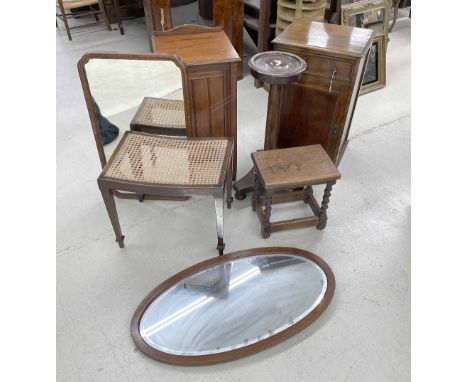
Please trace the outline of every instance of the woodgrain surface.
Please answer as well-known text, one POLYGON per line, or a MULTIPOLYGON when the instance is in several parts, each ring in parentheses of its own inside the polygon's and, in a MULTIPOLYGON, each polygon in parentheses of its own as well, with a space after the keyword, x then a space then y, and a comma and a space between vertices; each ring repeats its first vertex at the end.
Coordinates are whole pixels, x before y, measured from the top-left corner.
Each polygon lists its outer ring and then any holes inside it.
POLYGON ((304 18, 292 23, 289 27, 273 40, 274 43, 287 43, 291 45, 306 46, 333 52, 337 54, 361 57, 367 51, 371 43, 372 31, 366 29, 341 26, 312 21, 304 18))
POLYGON ((176 54, 180 57, 188 64, 202 64, 224 62, 235 62, 240 61, 240 58, 227 36, 223 31, 218 30, 208 33, 204 32, 180 34, 169 34, 165 35, 157 34, 152 37, 154 52, 163 52, 176 54))

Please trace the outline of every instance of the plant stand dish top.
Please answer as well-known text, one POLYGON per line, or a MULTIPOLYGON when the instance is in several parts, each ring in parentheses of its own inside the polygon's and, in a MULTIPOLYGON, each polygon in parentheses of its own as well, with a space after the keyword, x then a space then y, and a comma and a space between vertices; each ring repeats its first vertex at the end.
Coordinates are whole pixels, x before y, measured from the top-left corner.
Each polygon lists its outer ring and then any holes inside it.
POLYGON ((250 249, 207 260, 182 271, 161 284, 146 297, 137 309, 132 319, 131 330, 135 344, 143 353, 159 361, 182 365, 201 365, 222 362, 253 354, 278 343, 298 332, 314 321, 327 307, 333 296, 335 285, 333 273, 327 264, 316 255, 299 249, 275 247, 250 249))

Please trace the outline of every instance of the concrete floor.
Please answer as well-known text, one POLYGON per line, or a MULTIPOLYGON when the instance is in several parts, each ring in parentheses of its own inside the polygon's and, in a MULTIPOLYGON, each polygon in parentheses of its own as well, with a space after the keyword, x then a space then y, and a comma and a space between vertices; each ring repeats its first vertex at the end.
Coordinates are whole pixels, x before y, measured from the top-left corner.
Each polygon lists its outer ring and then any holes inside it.
MULTIPOLYGON (((100 167, 76 67, 77 60, 85 51, 148 51, 148 45, 143 18, 125 22, 125 36, 99 28, 74 33, 73 42, 68 42, 62 28, 57 32, 57 380, 62 381, 280 381, 409 381, 410 374, 410 19, 401 18, 390 37, 387 60, 387 87, 359 98, 351 133, 352 138, 340 167, 342 178, 332 192, 327 230, 303 229, 275 233, 267 240, 262 240, 256 215, 251 211, 249 200, 236 201, 225 216, 226 252, 261 246, 293 246, 314 252, 327 261, 334 271, 337 283, 336 293, 329 307, 318 320, 296 336, 266 351, 237 361, 206 367, 176 367, 159 363, 146 357, 135 348, 130 335, 130 321, 136 307, 149 291, 170 276, 191 265, 216 255, 215 246, 214 208, 211 198, 194 198, 186 202, 151 202, 117 201, 123 231, 126 236, 126 249, 118 249, 96 182, 100 167)), ((267 94, 261 89, 254 89, 252 77, 246 77, 238 86, 239 175, 250 167, 250 152, 263 146, 267 94)))

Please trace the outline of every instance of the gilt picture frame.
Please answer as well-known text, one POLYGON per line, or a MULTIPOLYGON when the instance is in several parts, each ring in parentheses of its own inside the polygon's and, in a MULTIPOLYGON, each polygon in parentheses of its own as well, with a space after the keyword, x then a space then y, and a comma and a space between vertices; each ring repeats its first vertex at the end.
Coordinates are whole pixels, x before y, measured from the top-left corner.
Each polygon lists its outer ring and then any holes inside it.
POLYGON ((371 29, 375 30, 375 36, 370 50, 367 65, 363 77, 360 94, 363 94, 385 87, 386 83, 386 57, 388 38, 389 9, 390 5, 388 0, 362 0, 349 4, 343 5, 341 9, 341 24, 349 26, 371 29))

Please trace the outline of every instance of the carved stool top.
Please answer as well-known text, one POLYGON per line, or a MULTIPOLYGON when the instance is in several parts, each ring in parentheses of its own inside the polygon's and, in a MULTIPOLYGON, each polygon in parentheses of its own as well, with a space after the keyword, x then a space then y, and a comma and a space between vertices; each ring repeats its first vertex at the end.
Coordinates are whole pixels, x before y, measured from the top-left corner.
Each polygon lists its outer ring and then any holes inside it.
POLYGON ((300 187, 324 183, 335 180, 340 179, 341 175, 334 164, 320 144, 306 146, 255 152, 251 154, 255 166, 265 189, 276 189, 300 187))

